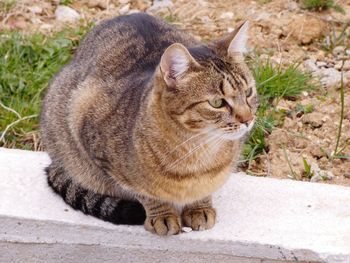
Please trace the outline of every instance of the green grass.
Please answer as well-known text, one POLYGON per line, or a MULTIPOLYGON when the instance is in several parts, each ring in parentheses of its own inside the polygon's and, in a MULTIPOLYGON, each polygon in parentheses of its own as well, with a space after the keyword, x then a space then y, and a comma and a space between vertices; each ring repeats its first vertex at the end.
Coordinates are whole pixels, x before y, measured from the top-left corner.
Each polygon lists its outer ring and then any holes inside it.
MULTIPOLYGON (((250 162, 265 150, 267 151, 265 139, 267 134, 271 133, 273 128, 283 123, 283 120, 286 114, 283 110, 279 110, 275 107, 281 99, 291 99, 295 100, 303 91, 309 91, 315 89, 314 85, 310 83, 311 75, 306 73, 301 72, 298 68, 299 64, 293 64, 285 68, 274 65, 269 60, 265 61, 254 60, 250 64, 255 78, 260 101, 260 105, 257 114, 257 119, 256 124, 247 142, 244 146, 243 152, 244 160, 249 168, 250 162)), ((307 108, 302 110, 309 111, 312 109, 307 108)))
POLYGON ((302 3, 302 7, 306 9, 318 11, 329 9, 333 9, 336 11, 343 13, 345 13, 344 9, 339 5, 338 5, 333 1, 335 0, 302 0, 301 3, 302 3))
POLYGON ((25 35, 14 32, 4 32, 0 33, 0 114, 0 146, 26 148, 32 148, 32 145, 22 144, 26 133, 38 130, 38 119, 43 93, 53 75, 70 59, 74 49, 78 44, 80 37, 86 32, 85 28, 79 28, 74 30, 68 29, 53 36, 47 37, 41 34, 29 35, 25 35))

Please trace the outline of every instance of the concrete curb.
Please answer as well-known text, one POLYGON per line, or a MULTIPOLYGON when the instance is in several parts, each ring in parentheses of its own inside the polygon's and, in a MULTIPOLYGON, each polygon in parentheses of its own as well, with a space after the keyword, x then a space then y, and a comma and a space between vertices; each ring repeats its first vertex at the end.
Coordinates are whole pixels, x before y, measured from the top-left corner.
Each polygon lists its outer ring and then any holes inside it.
POLYGON ((71 209, 48 188, 43 169, 50 161, 46 153, 0 149, 0 262, 102 262, 244 262, 309 261, 316 262, 350 262, 350 188, 338 186, 254 177, 234 173, 227 184, 215 194, 214 203, 218 213, 218 222, 212 230, 186 233, 176 236, 162 238, 146 232, 142 226, 117 226, 82 214, 71 209))

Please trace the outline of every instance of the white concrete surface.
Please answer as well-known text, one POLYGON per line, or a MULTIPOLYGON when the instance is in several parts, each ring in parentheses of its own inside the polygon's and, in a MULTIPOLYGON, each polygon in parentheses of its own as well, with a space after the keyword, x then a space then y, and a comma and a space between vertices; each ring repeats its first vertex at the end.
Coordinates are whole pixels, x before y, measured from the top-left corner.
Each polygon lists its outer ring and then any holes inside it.
POLYGON ((46 154, 0 148, 0 262, 126 262, 169 262, 243 262, 307 261, 316 262, 350 262, 350 188, 337 186, 253 177, 235 173, 226 185, 215 195, 214 202, 218 215, 218 222, 213 229, 201 232, 192 232, 170 237, 159 237, 146 232, 142 226, 117 226, 82 214, 71 209, 48 188, 43 169, 50 161, 46 154))

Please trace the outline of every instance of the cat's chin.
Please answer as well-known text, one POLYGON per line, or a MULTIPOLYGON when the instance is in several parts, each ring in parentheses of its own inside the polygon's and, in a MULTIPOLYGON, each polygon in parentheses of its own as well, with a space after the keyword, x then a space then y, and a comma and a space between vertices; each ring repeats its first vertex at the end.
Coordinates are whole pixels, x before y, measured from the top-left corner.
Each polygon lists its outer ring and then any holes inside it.
POLYGON ((238 140, 244 137, 249 134, 249 133, 253 127, 255 122, 255 120, 254 120, 250 122, 248 126, 244 124, 241 124, 239 129, 237 131, 230 133, 226 133, 222 138, 233 141, 238 140))

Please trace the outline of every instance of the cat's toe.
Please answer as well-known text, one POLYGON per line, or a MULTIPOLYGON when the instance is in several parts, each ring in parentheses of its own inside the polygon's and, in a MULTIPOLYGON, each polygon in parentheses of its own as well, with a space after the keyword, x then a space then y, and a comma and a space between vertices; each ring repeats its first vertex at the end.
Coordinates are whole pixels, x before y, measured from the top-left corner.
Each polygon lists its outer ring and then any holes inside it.
POLYGON ((151 232, 162 236, 169 235, 175 235, 180 233, 181 228, 181 224, 180 219, 178 216, 174 215, 170 214, 172 215, 165 215, 154 217, 148 217, 146 220, 144 225, 146 230, 150 231, 151 232))
POLYGON ((182 216, 185 225, 192 228, 194 230, 200 231, 212 228, 215 224, 216 218, 216 213, 214 208, 209 207, 209 208, 192 209, 184 210, 182 216))

